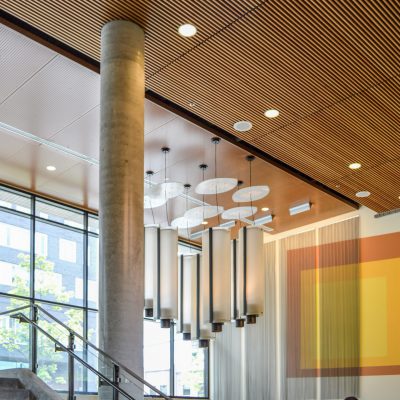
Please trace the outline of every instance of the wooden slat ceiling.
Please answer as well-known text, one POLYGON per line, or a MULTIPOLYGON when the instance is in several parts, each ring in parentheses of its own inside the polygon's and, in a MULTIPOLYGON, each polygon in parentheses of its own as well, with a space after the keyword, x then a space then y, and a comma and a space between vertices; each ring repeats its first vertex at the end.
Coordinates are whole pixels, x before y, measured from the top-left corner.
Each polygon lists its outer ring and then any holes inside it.
POLYGON ((297 1, 250 1, 241 0, 219 1, 202 0, 192 1, 79 1, 75 0, 55 1, 44 0, 32 2, 0 0, 3 9, 64 43, 96 60, 100 58, 100 30, 105 22, 115 19, 130 19, 142 25, 146 32, 146 84, 147 88, 265 152, 338 192, 379 212, 400 207, 400 104, 398 100, 400 93, 400 1, 335 1, 331 0, 297 1), (198 35, 189 39, 179 37, 176 27, 190 21, 198 27, 198 35), (233 131, 232 124, 243 119, 252 121, 253 129, 244 133, 233 131), (281 115, 273 121, 264 117, 263 111, 271 107, 280 109, 281 115), (357 199, 354 192, 366 189, 372 193, 369 198, 357 199), (352 162, 362 162, 361 170, 351 171, 347 166, 352 162))

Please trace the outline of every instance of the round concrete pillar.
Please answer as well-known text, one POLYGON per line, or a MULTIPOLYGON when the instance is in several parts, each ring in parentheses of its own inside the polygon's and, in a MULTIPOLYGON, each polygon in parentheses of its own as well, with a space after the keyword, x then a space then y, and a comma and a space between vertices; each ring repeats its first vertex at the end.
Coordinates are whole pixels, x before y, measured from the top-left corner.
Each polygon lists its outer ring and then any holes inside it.
POLYGON ((101 33, 101 81, 100 134, 100 204, 99 208, 100 230, 100 291, 99 330, 100 344, 106 352, 141 376, 143 376, 143 353, 144 249, 143 207, 144 163, 144 31, 137 25, 128 21, 111 21, 104 26, 101 33))

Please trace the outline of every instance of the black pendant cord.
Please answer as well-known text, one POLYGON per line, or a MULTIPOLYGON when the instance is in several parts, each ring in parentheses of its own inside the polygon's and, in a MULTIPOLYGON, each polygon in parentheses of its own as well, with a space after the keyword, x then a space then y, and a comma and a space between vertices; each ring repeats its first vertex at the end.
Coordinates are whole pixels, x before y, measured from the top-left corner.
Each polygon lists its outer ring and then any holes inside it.
POLYGON ((164 147, 161 149, 164 154, 164 184, 165 182, 164 188, 165 186, 164 195, 166 200, 165 207, 167 222, 167 226, 170 226, 170 223, 168 209, 167 189, 166 182, 167 184, 167 152, 168 154, 170 150, 168 147, 164 147))
MULTIPOLYGON (((205 196, 203 192, 202 197, 202 224, 205 225, 205 196)), ((199 165, 199 167, 202 171, 202 180, 204 183, 205 175, 205 171, 208 167, 208 165, 204 163, 203 163, 199 165)))
MULTIPOLYGON (((188 209, 188 194, 191 187, 192 186, 188 183, 187 183, 184 185, 186 198, 185 199, 185 210, 187 213, 188 209)), ((189 222, 187 218, 186 221, 186 228, 188 239, 190 239, 190 234, 191 232, 189 226, 189 222)), ((193 247, 191 241, 189 243, 189 248, 191 254, 193 250, 193 247)))
MULTIPOLYGON (((238 180, 237 185, 237 190, 235 191, 238 191, 240 186, 244 183, 242 182, 244 181, 238 180)), ((242 228, 241 227, 242 222, 240 214, 240 211, 239 213, 239 220, 238 218, 239 224, 237 225, 239 225, 238 229, 242 228)), ((236 206, 238 207, 240 206, 239 202, 236 202, 236 206)))
MULTIPOLYGON (((214 148, 214 177, 216 180, 217 176, 217 145, 219 144, 220 140, 219 138, 213 138, 212 141, 215 147, 214 148)), ((218 225, 220 225, 220 217, 218 199, 218 186, 216 183, 215 193, 215 197, 218 215, 217 213, 218 222, 218 225)))
MULTIPOLYGON (((253 155, 250 155, 246 157, 249 163, 249 186, 251 189, 252 185, 252 162, 253 162, 255 158, 253 155)), ((252 194, 250 190, 250 202, 252 213, 252 217, 253 223, 254 225, 255 217, 255 213, 253 213, 253 203, 252 194)))
MULTIPOLYGON (((152 185, 152 177, 154 173, 154 172, 149 170, 149 171, 146 172, 146 174, 150 182, 150 188, 152 185)), ((153 223, 155 226, 155 219, 154 210, 152 205, 152 201, 151 198, 149 198, 151 211, 152 215, 153 223)))

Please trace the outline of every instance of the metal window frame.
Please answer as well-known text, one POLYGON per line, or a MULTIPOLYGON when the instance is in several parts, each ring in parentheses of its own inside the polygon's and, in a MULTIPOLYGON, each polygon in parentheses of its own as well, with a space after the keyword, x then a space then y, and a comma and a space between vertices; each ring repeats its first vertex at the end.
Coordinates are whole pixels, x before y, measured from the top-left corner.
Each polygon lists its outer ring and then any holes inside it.
MULTIPOLYGON (((29 296, 25 296, 15 295, 4 292, 0 292, 0 296, 25 300, 31 305, 37 302, 44 304, 77 309, 82 310, 83 316, 83 337, 88 340, 88 327, 89 313, 92 312, 98 313, 98 308, 89 307, 88 294, 88 271, 89 267, 88 263, 89 237, 99 238, 98 234, 89 230, 89 217, 99 217, 96 213, 91 212, 63 203, 59 201, 46 198, 31 192, 0 183, 0 188, 10 192, 26 196, 30 198, 31 208, 31 212, 27 213, 6 207, 0 206, 0 211, 30 219, 30 291, 29 296), (61 228, 83 234, 83 298, 82 305, 69 304, 35 297, 35 244, 36 222, 41 222, 61 228), (36 215, 36 203, 38 200, 67 210, 78 211, 83 214, 83 229, 60 223, 60 222, 49 220, 36 215)), ((175 323, 172 323, 170 330, 170 396, 185 399, 191 399, 191 396, 175 396, 175 323)), ((37 367, 37 335, 32 330, 29 337, 30 352, 29 357, 30 366, 32 371, 36 373, 37 367)), ((204 353, 204 387, 205 395, 202 399, 209 399, 209 393, 210 385, 209 372, 210 362, 209 349, 203 349, 204 353)), ((85 391, 78 392, 81 394, 96 394, 87 390, 87 381, 84 374, 84 385, 85 391)), ((201 247, 194 244, 180 241, 180 244, 192 248, 201 249, 201 247)), ((87 349, 84 349, 84 359, 87 358, 87 349)), ((197 255, 198 261, 201 256, 197 255)), ((150 321, 155 322, 151 318, 150 321)))

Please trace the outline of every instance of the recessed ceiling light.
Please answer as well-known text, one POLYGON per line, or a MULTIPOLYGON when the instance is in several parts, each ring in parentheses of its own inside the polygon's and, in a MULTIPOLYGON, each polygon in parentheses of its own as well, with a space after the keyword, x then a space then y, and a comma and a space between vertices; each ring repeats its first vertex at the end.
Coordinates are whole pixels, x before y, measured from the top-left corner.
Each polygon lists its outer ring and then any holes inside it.
POLYGON ((269 209, 268 207, 264 207, 260 209, 265 212, 270 210, 269 209))
POLYGON ((368 197, 372 194, 368 191, 360 191, 356 193, 356 197, 363 198, 368 197))
POLYGON ((49 171, 55 171, 56 169, 56 167, 51 165, 49 165, 45 168, 49 171))
POLYGON ((361 164, 357 162, 349 164, 349 168, 355 170, 361 168, 361 164))
POLYGON ((234 122, 233 128, 237 131, 242 132, 249 131, 252 127, 252 123, 249 121, 239 121, 235 123, 234 122))
POLYGON ((178 32, 179 34, 184 37, 190 37, 194 36, 197 32, 197 28, 193 25, 188 23, 180 26, 179 25, 178 32))
POLYGON ((206 225, 209 223, 206 221, 202 221, 201 223, 202 225, 206 225))
POLYGON ((280 113, 279 110, 275 109, 269 109, 265 111, 264 114, 267 118, 272 118, 270 119, 278 117, 280 113))

